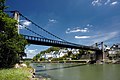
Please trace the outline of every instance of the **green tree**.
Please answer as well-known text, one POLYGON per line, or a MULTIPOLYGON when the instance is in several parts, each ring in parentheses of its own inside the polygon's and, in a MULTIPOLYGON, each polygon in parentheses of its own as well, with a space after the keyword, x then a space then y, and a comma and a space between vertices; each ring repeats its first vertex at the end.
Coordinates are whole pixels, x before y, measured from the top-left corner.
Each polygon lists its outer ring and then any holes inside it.
POLYGON ((33 61, 37 61, 41 59, 40 58, 41 54, 39 53, 33 57, 33 61))
POLYGON ((18 22, 7 15, 7 14, 3 12, 5 8, 4 4, 5 0, 0 0, 0 67, 11 67, 21 59, 23 55, 24 56, 25 54, 24 52, 25 48, 26 44, 27 46, 27 42, 23 37, 23 36, 18 34, 17 31, 17 27, 15 26, 17 23, 18 22))
POLYGON ((0 0, 0 10, 5 11, 3 10, 7 8, 4 4, 6 0, 0 0))
POLYGON ((61 49, 58 47, 51 47, 46 50, 45 51, 46 53, 50 53, 52 51, 59 51, 61 49))
POLYGON ((68 51, 68 57, 71 57, 72 53, 73 55, 72 51, 68 51))

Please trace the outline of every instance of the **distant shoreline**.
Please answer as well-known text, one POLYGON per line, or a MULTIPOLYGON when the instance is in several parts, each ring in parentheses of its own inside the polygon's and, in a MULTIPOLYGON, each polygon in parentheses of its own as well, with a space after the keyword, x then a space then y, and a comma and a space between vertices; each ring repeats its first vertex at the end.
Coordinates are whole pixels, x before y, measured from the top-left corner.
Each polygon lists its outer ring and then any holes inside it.
POLYGON ((120 61, 114 61, 116 60, 112 61, 114 60, 108 60, 104 62, 102 61, 96 61, 92 60, 94 61, 86 60, 62 60, 60 61, 31 61, 31 63, 59 63, 68 64, 66 63, 71 64, 76 63, 77 64, 104 64, 102 63, 109 64, 120 64, 120 61), (92 62, 93 63, 91 63, 91 62, 92 62))
POLYGON ((59 61, 32 61, 32 63, 76 63, 83 64, 87 64, 88 63, 87 60, 63 60, 59 61))

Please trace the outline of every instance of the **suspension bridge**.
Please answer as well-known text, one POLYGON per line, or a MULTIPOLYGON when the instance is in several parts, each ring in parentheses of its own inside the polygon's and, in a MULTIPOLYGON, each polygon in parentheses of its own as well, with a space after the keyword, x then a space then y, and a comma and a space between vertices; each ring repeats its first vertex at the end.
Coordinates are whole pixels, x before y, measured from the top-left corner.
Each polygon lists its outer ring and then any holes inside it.
MULTIPOLYGON (((18 23, 17 27, 19 27, 19 25, 24 25, 19 22, 20 17, 21 17, 30 22, 35 26, 43 31, 48 34, 52 36, 57 39, 59 40, 56 40, 47 38, 39 33, 38 33, 35 31, 25 26, 24 27, 25 29, 31 32, 37 36, 34 36, 22 34, 24 37, 28 42, 28 43, 38 45, 52 46, 59 47, 73 48, 77 49, 92 50, 96 51, 100 51, 100 49, 98 47, 88 46, 77 44, 69 42, 61 38, 46 30, 31 20, 26 17, 21 13, 18 11, 5 11, 7 14, 8 12, 13 14, 14 19, 18 21, 18 23)), ((19 30, 18 28, 18 32, 19 34, 19 30)))

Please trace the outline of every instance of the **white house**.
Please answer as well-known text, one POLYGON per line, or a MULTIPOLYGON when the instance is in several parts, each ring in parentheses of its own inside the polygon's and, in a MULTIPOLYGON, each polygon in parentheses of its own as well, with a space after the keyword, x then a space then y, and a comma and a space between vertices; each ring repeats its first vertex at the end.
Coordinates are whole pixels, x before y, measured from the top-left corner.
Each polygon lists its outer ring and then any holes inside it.
POLYGON ((47 59, 52 57, 53 59, 54 55, 54 52, 56 51, 51 51, 50 53, 46 53, 44 54, 44 58, 47 59))
POLYGON ((63 57, 66 53, 67 54, 68 51, 64 49, 60 49, 59 52, 59 57, 63 57))
POLYGON ((120 57, 120 44, 114 44, 108 52, 110 58, 115 59, 119 59, 120 57))
POLYGON ((67 55, 67 50, 61 49, 58 51, 51 51, 50 53, 46 53, 40 57, 47 59, 51 57, 54 58, 58 58, 63 57, 66 53, 67 55))
POLYGON ((71 50, 73 54, 75 54, 79 53, 79 49, 73 49, 71 50))
POLYGON ((50 53, 46 53, 40 57, 47 59, 50 58, 58 58, 62 57, 68 53, 68 51, 70 51, 74 54, 75 54, 79 53, 79 49, 61 49, 58 51, 51 51, 50 53))

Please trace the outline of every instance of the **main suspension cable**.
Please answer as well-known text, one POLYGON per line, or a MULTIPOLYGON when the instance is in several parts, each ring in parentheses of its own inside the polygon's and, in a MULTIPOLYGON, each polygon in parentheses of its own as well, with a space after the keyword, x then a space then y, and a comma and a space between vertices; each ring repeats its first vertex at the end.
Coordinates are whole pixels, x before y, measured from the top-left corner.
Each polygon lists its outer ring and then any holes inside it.
POLYGON ((24 16, 23 14, 19 13, 21 17, 22 16, 24 18, 28 21, 29 21, 36 26, 47 33, 53 36, 58 39, 63 40, 61 41, 67 42, 67 41, 55 35, 41 27, 35 23, 31 20, 24 16))
POLYGON ((46 38, 47 40, 47 38, 41 35, 30 29, 24 25, 20 23, 18 24, 25 27, 24 28, 37 35, 43 38, 46 38))

